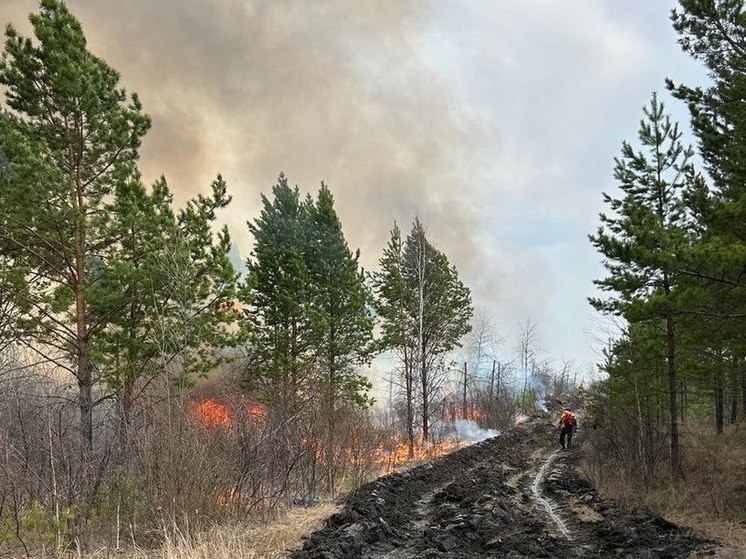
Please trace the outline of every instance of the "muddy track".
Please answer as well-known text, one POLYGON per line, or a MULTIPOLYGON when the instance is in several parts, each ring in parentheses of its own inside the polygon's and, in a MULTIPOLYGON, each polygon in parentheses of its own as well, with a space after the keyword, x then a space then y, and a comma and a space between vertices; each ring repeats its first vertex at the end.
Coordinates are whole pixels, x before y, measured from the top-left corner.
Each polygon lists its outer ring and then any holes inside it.
POLYGON ((682 558, 707 553, 712 544, 644 510, 626 509, 611 501, 603 499, 576 472, 577 454, 556 451, 556 429, 545 420, 536 419, 496 438, 482 442, 406 472, 386 476, 362 487, 347 498, 343 510, 328 519, 325 527, 308 538, 303 549, 292 554, 293 559, 366 558, 370 559, 533 558, 682 558))

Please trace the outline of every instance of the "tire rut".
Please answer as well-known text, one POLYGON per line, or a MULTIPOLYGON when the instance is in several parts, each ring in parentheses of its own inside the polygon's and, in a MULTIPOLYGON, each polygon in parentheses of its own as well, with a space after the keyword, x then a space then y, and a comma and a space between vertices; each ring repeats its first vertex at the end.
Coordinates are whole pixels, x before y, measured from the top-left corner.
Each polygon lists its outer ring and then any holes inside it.
POLYGON ((534 499, 545 509, 546 513, 567 540, 572 541, 573 537, 570 531, 558 512, 558 505, 551 499, 543 494, 543 485, 546 474, 552 462, 560 452, 556 451, 548 456, 536 474, 531 488, 534 499))

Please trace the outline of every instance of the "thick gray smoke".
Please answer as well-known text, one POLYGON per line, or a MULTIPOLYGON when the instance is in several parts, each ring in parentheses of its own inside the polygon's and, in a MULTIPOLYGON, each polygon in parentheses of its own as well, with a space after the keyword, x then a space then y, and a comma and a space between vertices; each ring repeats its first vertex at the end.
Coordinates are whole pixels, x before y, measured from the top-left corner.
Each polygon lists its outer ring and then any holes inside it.
MULTIPOLYGON (((244 222, 257 216, 260 192, 267 192, 281 170, 303 188, 316 190, 321 179, 330 184, 351 245, 362 249, 364 262, 369 268, 376 262, 395 218, 406 229, 417 214, 429 226, 436 242, 468 276, 467 266, 482 260, 475 235, 480 226, 476 210, 479 204, 472 172, 484 156, 485 134, 477 123, 459 112, 447 89, 423 61, 422 26, 428 22, 428 4, 420 0, 272 0, 128 0, 68 0, 67 4, 82 22, 92 50, 120 71, 128 88, 139 93, 147 110, 153 117, 153 127, 142 148, 142 167, 147 180, 165 174, 179 201, 206 187, 217 172, 225 174, 235 201, 227 221, 245 257, 251 244, 244 222)), ((28 32, 25 16, 39 5, 31 0, 0 2, 0 20, 13 23, 28 32)))

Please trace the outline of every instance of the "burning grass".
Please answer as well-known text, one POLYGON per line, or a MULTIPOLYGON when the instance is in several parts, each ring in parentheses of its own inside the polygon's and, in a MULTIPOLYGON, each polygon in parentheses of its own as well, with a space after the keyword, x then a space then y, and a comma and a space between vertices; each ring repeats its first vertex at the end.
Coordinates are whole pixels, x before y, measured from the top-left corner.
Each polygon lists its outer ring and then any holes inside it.
POLYGON ((411 447, 408 441, 399 442, 392 448, 387 449, 382 445, 378 450, 376 456, 376 462, 381 465, 386 474, 392 472, 412 464, 417 463, 438 457, 468 445, 472 442, 464 441, 443 440, 436 442, 424 442, 420 439, 411 447))
POLYGON ((251 401, 245 401, 237 406, 229 406, 228 404, 212 398, 197 400, 191 402, 189 412, 191 417, 206 427, 234 427, 238 420, 245 419, 261 422, 265 420, 267 415, 266 407, 251 401))
MULTIPOLYGON (((367 460, 380 467, 376 475, 393 472, 405 467, 444 455, 487 437, 499 434, 497 431, 483 430, 478 427, 477 420, 483 418, 477 411, 471 410, 467 419, 459 418, 457 409, 453 408, 450 415, 446 419, 446 424, 457 425, 450 436, 428 441, 416 440, 412 446, 405 440, 379 441, 371 453, 363 455, 350 448, 335 448, 330 452, 334 456, 342 456, 349 465, 358 466, 359 460, 367 460), (481 436, 464 435, 459 425, 465 421, 472 426, 471 430, 479 431, 481 436)), ((230 405, 213 397, 193 401, 189 408, 189 414, 199 424, 208 429, 219 428, 234 428, 246 421, 261 424, 267 420, 267 409, 256 402, 242 400, 238 405, 230 405)), ((322 459, 328 451, 321 440, 311 437, 303 437, 301 443, 310 452, 322 459)))

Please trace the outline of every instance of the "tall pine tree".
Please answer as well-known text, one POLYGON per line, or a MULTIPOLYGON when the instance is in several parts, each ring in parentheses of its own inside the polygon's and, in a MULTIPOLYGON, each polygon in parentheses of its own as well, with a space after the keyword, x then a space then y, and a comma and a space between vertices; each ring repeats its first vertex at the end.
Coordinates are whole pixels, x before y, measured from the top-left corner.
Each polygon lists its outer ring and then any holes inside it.
POLYGON ((248 225, 254 237, 254 249, 248 263, 249 276, 244 294, 252 333, 251 356, 246 380, 263 385, 268 400, 293 408, 314 397, 317 383, 323 387, 329 419, 333 418, 338 401, 365 402, 369 383, 357 370, 358 366, 370 360, 373 319, 370 312, 370 298, 356 255, 348 249, 329 189, 323 183, 316 201, 311 198, 301 202, 298 187, 291 188, 282 174, 273 189, 273 199, 262 196, 263 209, 259 218, 248 225))
POLYGON ((629 322, 658 321, 665 334, 668 387, 668 409, 670 432, 670 464, 672 475, 679 476, 678 398, 678 373, 676 357, 677 341, 676 320, 678 312, 676 298, 680 280, 680 264, 686 256, 691 240, 687 225, 687 211, 684 202, 684 191, 696 184, 697 178, 691 164, 692 150, 681 143, 681 131, 665 112, 663 105, 654 94, 650 105, 644 109, 644 119, 640 122, 639 139, 643 151, 637 151, 627 142, 623 143, 621 157, 616 159, 614 175, 623 196, 616 199, 604 193, 604 199, 613 213, 600 215, 601 224, 596 235, 590 236, 590 240, 603 256, 608 275, 604 279, 593 281, 601 290, 611 294, 606 298, 594 298, 589 301, 598 310, 624 316, 629 322))
POLYGON ((327 396, 329 417, 333 417, 338 399, 352 399, 360 403, 365 402, 365 394, 370 387, 369 380, 357 373, 357 367, 370 360, 373 324, 370 293, 365 284, 364 275, 359 264, 359 251, 353 254, 350 250, 344 237, 341 224, 334 208, 333 195, 322 182, 315 204, 312 200, 307 201, 309 220, 308 224, 309 244, 305 254, 313 291, 312 296, 316 342, 316 351, 327 396))
POLYGON ((435 411, 434 406, 438 396, 441 358, 460 344, 460 339, 471 330, 470 321, 473 311, 469 289, 463 285, 454 266, 450 265, 447 257, 430 243, 421 222, 417 219, 403 244, 399 244, 396 226, 381 262, 381 271, 374 275, 378 300, 377 306, 382 319, 382 348, 396 350, 405 359, 403 370, 408 410, 416 390, 420 409, 421 433, 424 441, 429 440, 431 419, 435 411), (417 388, 410 386, 416 382, 417 388))
POLYGON ((86 40, 80 24, 60 0, 42 0, 40 12, 30 15, 36 41, 20 36, 12 26, 7 27, 5 48, 0 66, 0 82, 5 87, 6 107, 0 118, 0 147, 7 162, 0 189, 0 254, 15 272, 7 295, 24 314, 17 326, 29 347, 62 368, 67 370, 77 379, 82 455, 88 462, 93 445, 93 387, 96 382, 91 342, 106 326, 105 321, 92 322, 88 293, 96 275, 89 275, 97 260, 103 260, 114 241, 107 216, 110 199, 117 187, 135 178, 138 147, 150 124, 136 95, 128 96, 120 86, 118 73, 87 50, 86 40))

